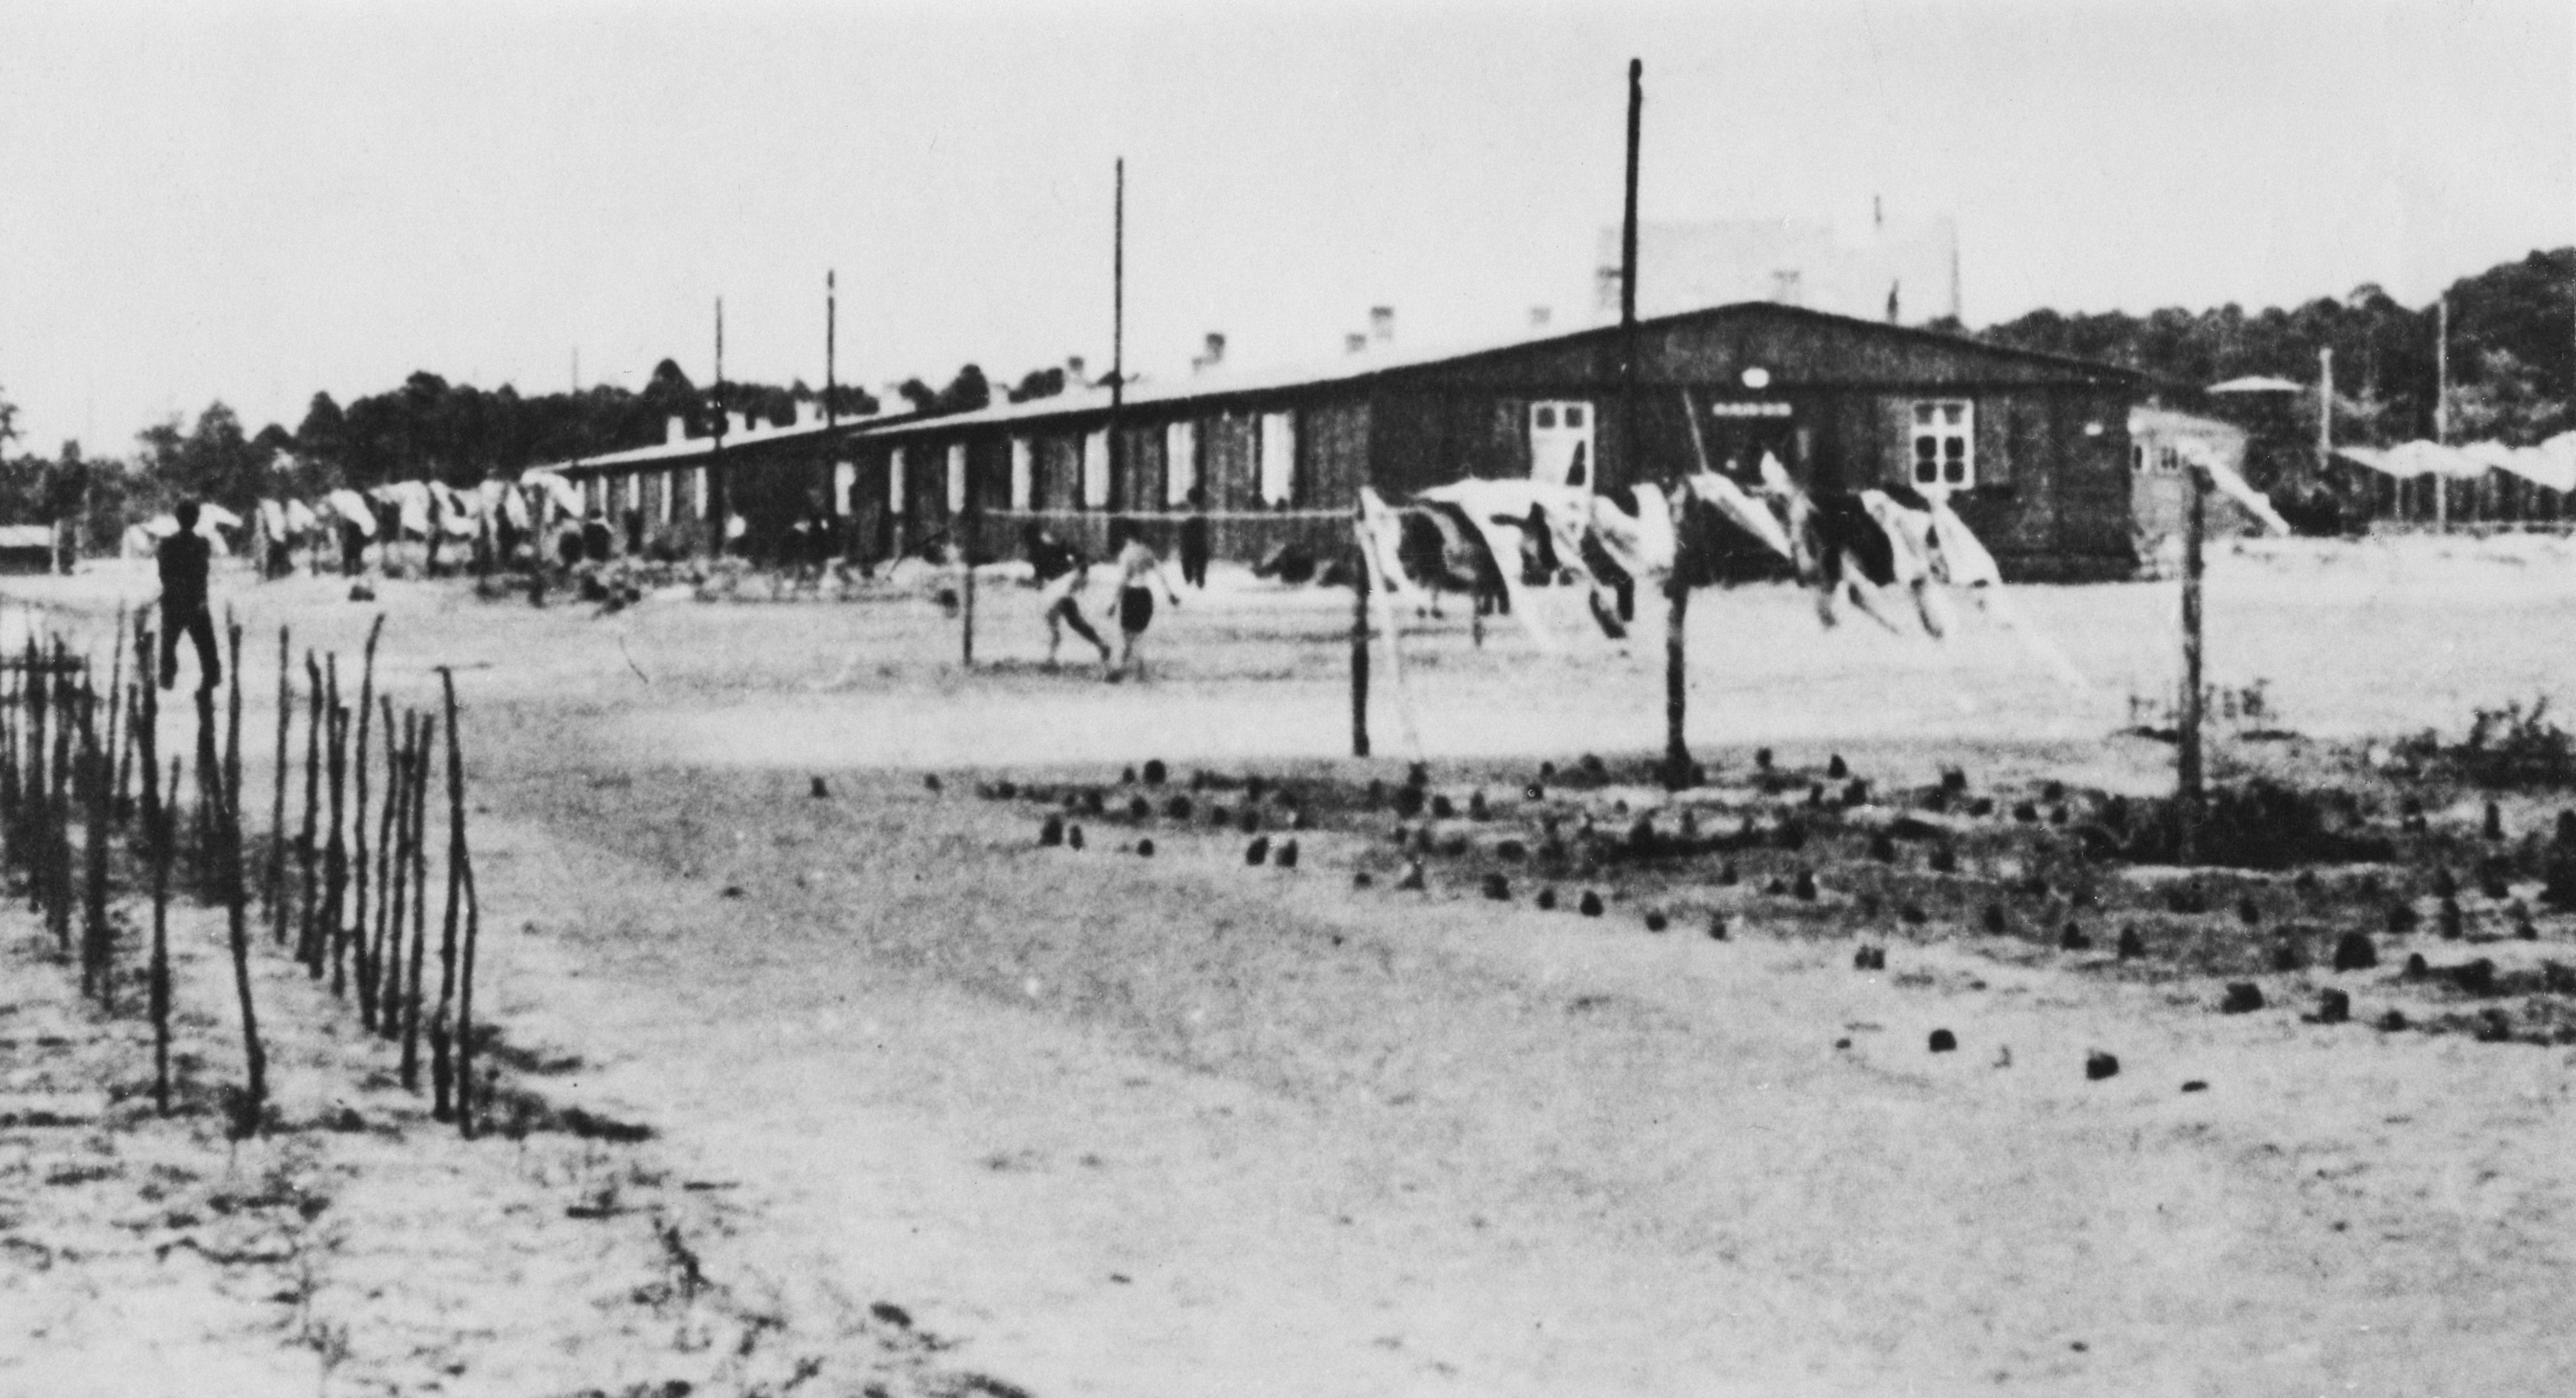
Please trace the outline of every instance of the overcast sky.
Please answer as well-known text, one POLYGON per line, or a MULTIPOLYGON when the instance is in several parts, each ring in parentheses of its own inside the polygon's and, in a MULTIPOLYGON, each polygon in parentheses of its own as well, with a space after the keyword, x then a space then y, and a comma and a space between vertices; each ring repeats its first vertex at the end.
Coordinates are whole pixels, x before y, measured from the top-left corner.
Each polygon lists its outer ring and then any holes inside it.
POLYGON ((1328 358, 1374 303, 1394 304, 1406 343, 1469 341, 1519 327, 1534 304, 1584 316, 1598 235, 1619 216, 1625 60, 1646 62, 1643 210, 1650 220, 1795 215, 1864 222, 1874 193, 1892 212, 1956 215, 1971 324, 2026 311, 2294 301, 2376 280, 2410 304, 2492 262, 2576 241, 2576 32, 2566 0, 2431 5, 1810 0, 1795 4, 935 5, 190 5, 50 8, 0 3, 0 392, 22 407, 23 448, 122 452, 148 423, 222 398, 256 426, 297 420, 316 388, 347 401, 419 370, 535 393, 604 380, 636 386, 665 355, 707 380, 713 300, 725 297, 729 376, 821 382, 824 269, 839 269, 844 380, 943 379, 969 359, 1001 379, 1076 352, 1107 361, 1112 159, 1128 159, 1129 362, 1144 373, 1182 374, 1204 331, 1227 331, 1239 362, 1328 358))

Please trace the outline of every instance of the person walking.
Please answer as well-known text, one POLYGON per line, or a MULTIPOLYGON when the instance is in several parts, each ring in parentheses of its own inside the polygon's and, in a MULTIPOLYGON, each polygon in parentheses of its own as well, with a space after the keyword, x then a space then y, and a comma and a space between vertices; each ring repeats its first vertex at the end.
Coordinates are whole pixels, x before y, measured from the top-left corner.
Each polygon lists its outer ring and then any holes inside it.
POLYGON ((1048 635, 1047 667, 1055 667, 1064 629, 1068 628, 1099 649, 1102 665, 1109 666, 1113 651, 1082 614, 1075 599, 1087 583, 1088 565, 1076 549, 1044 532, 1036 522, 1029 522, 1023 526, 1022 543, 1038 586, 1048 635))
POLYGON ((210 610, 209 589, 211 545, 197 530, 201 507, 194 499, 180 501, 174 512, 178 531, 162 541, 156 551, 162 627, 159 648, 160 686, 166 690, 175 687, 178 644, 183 631, 193 643, 200 663, 200 693, 211 693, 221 681, 222 669, 210 610))
POLYGON ((1140 682, 1146 676, 1140 642, 1154 615, 1154 597, 1148 581, 1159 583, 1170 604, 1177 608, 1181 601, 1155 551, 1143 541, 1142 531, 1131 519, 1114 522, 1112 538, 1121 541, 1115 561, 1118 577, 1118 616, 1123 639, 1117 663, 1110 676, 1114 679, 1131 671, 1140 682))

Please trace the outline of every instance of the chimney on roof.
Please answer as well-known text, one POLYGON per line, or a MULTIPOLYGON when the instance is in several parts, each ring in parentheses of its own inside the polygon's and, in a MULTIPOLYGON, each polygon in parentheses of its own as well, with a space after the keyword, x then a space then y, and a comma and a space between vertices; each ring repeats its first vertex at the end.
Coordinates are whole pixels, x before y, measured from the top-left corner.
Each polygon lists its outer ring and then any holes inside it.
POLYGON ((1391 345, 1395 334, 1395 312, 1392 306, 1375 306, 1369 311, 1371 340, 1380 345, 1391 345))
POLYGON ((739 436, 748 435, 752 429, 752 415, 747 412, 727 412, 728 435, 739 436))
POLYGON ((1086 373, 1084 356, 1074 355, 1066 357, 1065 370, 1070 387, 1090 387, 1090 380, 1086 373))
POLYGON ((666 432, 665 445, 675 445, 687 439, 687 419, 680 415, 673 415, 666 418, 666 432))
POLYGON ((1205 336, 1205 361, 1211 368, 1222 364, 1227 342, 1225 333, 1220 332, 1208 332, 1205 336))
POLYGON ((1529 308, 1529 327, 1534 330, 1544 330, 1549 328, 1552 318, 1552 308, 1542 305, 1529 308))
POLYGON ((1369 345, 1369 338, 1365 333, 1353 332, 1345 335, 1346 352, 1351 355, 1359 355, 1365 353, 1369 345))

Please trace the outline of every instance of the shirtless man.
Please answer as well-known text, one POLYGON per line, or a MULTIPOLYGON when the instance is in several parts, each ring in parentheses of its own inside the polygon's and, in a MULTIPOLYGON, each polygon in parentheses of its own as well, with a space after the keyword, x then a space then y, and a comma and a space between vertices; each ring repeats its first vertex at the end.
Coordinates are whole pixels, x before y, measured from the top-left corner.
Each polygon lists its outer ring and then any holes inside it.
POLYGON ((1155 600, 1147 581, 1158 582, 1171 605, 1178 608, 1180 599, 1154 550, 1143 541, 1142 532, 1132 521, 1118 520, 1112 525, 1112 538, 1121 541, 1115 564, 1118 574, 1118 613, 1123 642, 1112 678, 1131 671, 1140 682, 1145 674, 1140 648, 1141 639, 1152 618, 1155 600))

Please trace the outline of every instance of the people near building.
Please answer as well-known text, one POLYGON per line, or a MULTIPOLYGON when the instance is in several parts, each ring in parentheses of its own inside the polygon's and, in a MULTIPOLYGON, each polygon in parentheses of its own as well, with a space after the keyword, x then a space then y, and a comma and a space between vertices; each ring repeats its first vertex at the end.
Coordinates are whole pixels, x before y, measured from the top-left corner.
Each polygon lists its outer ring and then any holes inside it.
POLYGON ((1132 520, 1121 519, 1112 522, 1111 537, 1119 544, 1114 564, 1118 578, 1117 604, 1122 643, 1112 678, 1131 673, 1141 681, 1146 674, 1140 643, 1154 615, 1154 584, 1158 584, 1174 608, 1180 600, 1156 552, 1144 541, 1142 529, 1132 520))
POLYGON ((604 511, 593 510, 585 520, 581 532, 583 554, 591 561, 605 563, 611 559, 614 549, 614 536, 604 511))
POLYGON ((1033 520, 1022 527, 1022 544, 1038 587, 1048 636, 1047 664, 1051 668, 1056 664, 1064 629, 1069 629, 1098 649, 1103 667, 1110 666, 1114 653, 1081 612, 1077 599, 1087 582, 1088 564, 1077 549, 1047 533, 1033 520))
POLYGON ((1178 556, 1183 579, 1186 584, 1202 590, 1206 587, 1207 568, 1212 554, 1212 527, 1207 515, 1207 500, 1203 488, 1192 486, 1186 497, 1190 512, 1179 527, 1178 556))
POLYGON ((209 693, 221 682, 222 670, 210 609, 209 580, 212 550, 209 541, 198 532, 200 506, 192 499, 180 501, 174 513, 178 529, 158 545, 156 557, 160 591, 161 632, 159 648, 159 683, 164 690, 175 687, 178 643, 183 632, 194 645, 199 663, 199 693, 209 693))

